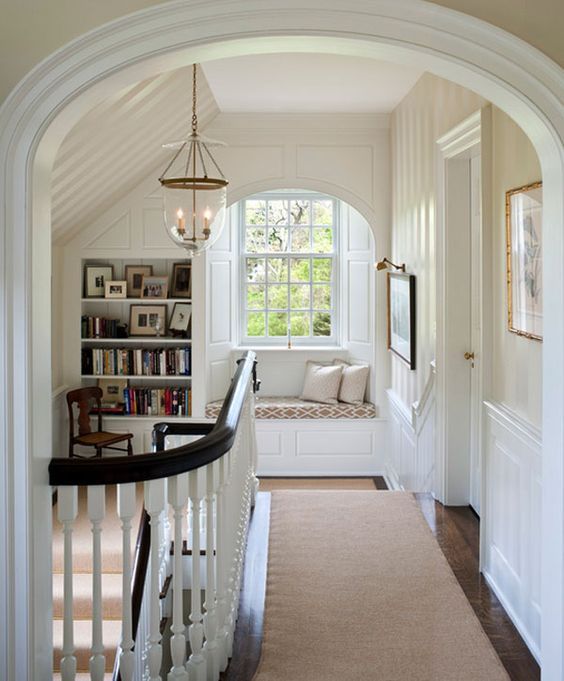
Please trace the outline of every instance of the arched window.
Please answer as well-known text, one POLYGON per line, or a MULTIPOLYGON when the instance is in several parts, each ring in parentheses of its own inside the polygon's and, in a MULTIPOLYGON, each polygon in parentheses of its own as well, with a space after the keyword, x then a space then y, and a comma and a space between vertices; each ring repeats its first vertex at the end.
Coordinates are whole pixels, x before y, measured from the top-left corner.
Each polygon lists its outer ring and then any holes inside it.
POLYGON ((338 344, 338 326, 339 202, 332 197, 312 192, 283 190, 275 192, 257 194, 240 202, 241 302, 241 324, 240 335, 242 343, 284 346, 288 344, 312 346, 338 344))

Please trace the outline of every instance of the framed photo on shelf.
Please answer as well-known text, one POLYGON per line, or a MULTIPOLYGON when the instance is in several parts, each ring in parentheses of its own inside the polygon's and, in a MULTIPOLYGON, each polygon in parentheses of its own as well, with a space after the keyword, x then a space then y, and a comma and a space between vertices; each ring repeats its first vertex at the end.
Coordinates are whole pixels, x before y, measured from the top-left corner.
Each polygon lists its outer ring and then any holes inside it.
POLYGON ((152 265, 126 265, 125 270, 125 276, 127 284, 127 290, 129 298, 141 297, 143 276, 151 276, 153 273, 153 269, 152 265))
POLYGON ((141 290, 141 298, 162 299, 166 299, 168 295, 168 276, 143 276, 141 290))
POLYGON ((174 263, 173 267, 172 278, 171 297, 176 298, 191 298, 191 271, 192 267, 191 263, 174 263))
POLYGON ((130 336, 161 336, 166 334, 167 309, 167 305, 136 305, 134 304, 130 306, 130 315, 129 332, 130 336))
POLYGON ((506 253, 507 283, 508 327, 509 331, 531 339, 542 341, 543 327, 542 237, 542 181, 506 191, 506 230, 507 248, 506 253))
POLYGON ((128 379, 120 377, 111 377, 107 378, 102 378, 98 379, 98 387, 102 389, 102 395, 101 399, 102 407, 116 407, 124 402, 124 398, 123 393, 124 389, 128 387, 128 379))
POLYGON ((105 298, 115 299, 118 298, 127 298, 127 281, 109 280, 105 281, 105 298))
POLYGON ((105 294, 105 282, 114 279, 114 269, 112 265, 85 265, 84 270, 84 297, 89 298, 103 298, 105 294))
POLYGON ((181 303, 175 303, 169 325, 169 331, 174 335, 178 334, 186 337, 190 326, 191 314, 191 304, 189 303, 179 302, 181 303))
POLYGON ((388 349, 408 364, 411 370, 416 369, 416 302, 415 275, 397 272, 397 273, 388 272, 387 302, 387 315, 388 349))

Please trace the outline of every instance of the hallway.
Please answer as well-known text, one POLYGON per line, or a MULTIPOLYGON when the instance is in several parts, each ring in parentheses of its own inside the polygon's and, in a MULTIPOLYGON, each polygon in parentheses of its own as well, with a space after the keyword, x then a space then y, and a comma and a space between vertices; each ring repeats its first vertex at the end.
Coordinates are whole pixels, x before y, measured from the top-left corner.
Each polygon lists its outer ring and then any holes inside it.
MULTIPOLYGON (((478 571, 479 521, 470 509, 461 507, 446 508, 436 502, 428 495, 415 495, 419 506, 450 566, 510 677, 514 681, 535 681, 540 679, 540 670, 500 603, 478 571)), ((238 624, 235 635, 233 659, 224 676, 224 681, 252 681, 260 656, 264 614, 264 590, 266 573, 270 503, 270 492, 261 492, 258 496, 257 503, 250 526, 238 624)), ((261 482, 261 489, 284 488, 335 489, 335 481, 321 479, 275 480, 264 478, 261 482)), ((341 484, 346 488, 366 489, 369 481, 373 484, 375 489, 387 489, 384 479, 380 477, 371 479, 341 479, 341 484)))

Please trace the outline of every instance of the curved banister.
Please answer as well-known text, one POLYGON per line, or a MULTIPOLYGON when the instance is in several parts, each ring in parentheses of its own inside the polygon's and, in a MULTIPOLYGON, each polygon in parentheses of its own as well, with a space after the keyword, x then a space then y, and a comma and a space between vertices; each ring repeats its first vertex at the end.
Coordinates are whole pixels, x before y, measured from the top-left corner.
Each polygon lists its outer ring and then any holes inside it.
POLYGON ((117 484, 153 480, 180 474, 206 465, 216 460, 229 451, 233 444, 249 386, 255 377, 256 354, 249 350, 238 362, 238 366, 224 400, 222 408, 215 424, 203 423, 156 423, 154 430, 157 440, 176 433, 205 435, 192 443, 157 453, 152 452, 131 457, 123 456, 104 459, 96 458, 84 459, 60 457, 52 459, 49 466, 49 481, 51 485, 94 485, 117 484))

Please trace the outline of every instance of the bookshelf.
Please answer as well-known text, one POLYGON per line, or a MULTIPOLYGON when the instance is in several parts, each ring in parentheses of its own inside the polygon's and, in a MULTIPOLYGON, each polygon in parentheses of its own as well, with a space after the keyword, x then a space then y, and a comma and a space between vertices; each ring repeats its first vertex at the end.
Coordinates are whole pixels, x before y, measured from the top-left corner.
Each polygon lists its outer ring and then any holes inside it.
MULTIPOLYGON (((193 414, 192 398, 193 384, 192 358, 194 347, 192 332, 194 325, 194 294, 192 288, 198 290, 192 267, 187 291, 185 269, 190 261, 166 258, 159 259, 81 258, 80 321, 78 329, 80 339, 79 366, 79 378, 83 386, 100 384, 114 395, 118 394, 124 413, 103 413, 103 419, 122 423, 125 428, 137 421, 155 421, 173 418, 190 418, 193 414), (104 272, 104 285, 111 270, 111 281, 135 283, 137 287, 133 296, 127 291, 125 297, 106 297, 98 284, 102 281, 95 276, 104 272), (144 275, 157 281, 159 298, 137 296, 140 279, 133 280, 131 268, 145 268, 144 275), (186 329, 177 330, 175 334, 168 330, 176 310, 185 314, 189 309, 190 323, 186 329), (183 284, 180 295, 171 295, 175 287, 175 281, 183 284), (185 275, 182 283, 177 273, 182 269, 185 275)), ((105 392, 104 403, 109 404, 108 400, 105 392)))

